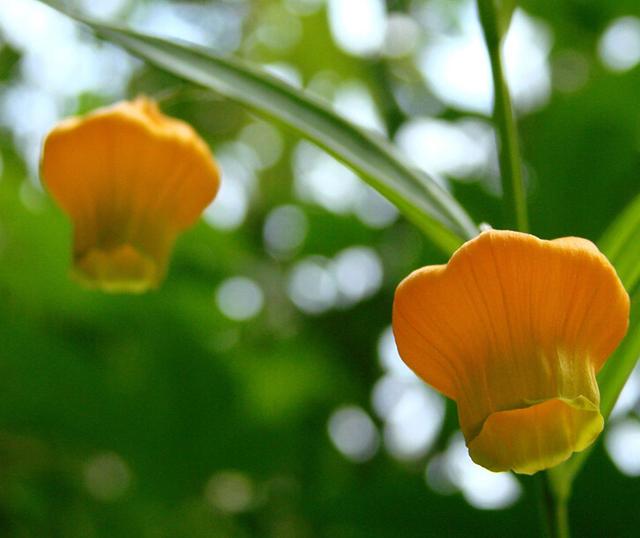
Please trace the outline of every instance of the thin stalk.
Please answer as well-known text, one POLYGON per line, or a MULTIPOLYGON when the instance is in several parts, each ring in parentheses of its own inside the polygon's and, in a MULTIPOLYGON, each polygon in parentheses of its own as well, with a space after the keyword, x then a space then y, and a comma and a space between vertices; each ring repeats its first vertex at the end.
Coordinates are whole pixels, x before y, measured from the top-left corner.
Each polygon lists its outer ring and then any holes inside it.
POLYGON ((505 78, 502 57, 502 44, 506 25, 505 21, 508 17, 498 12, 496 5, 496 0, 477 0, 479 13, 491 65, 494 91, 494 103, 493 118, 496 131, 501 179, 505 209, 507 216, 507 226, 524 232, 528 231, 528 220, 517 130, 511 99, 505 78))
POLYGON ((568 514, 568 495, 554 487, 553 476, 546 472, 538 474, 541 484, 542 492, 541 496, 548 536, 551 538, 570 538, 570 534, 568 514))

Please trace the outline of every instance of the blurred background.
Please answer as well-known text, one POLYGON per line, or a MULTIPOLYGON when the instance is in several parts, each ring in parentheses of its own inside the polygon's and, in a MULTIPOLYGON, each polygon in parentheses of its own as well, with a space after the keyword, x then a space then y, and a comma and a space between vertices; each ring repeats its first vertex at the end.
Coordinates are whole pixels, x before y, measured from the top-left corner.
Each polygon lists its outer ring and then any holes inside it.
MULTIPOLYGON (((540 536, 535 480, 488 472, 470 462, 457 426, 455 407, 419 381, 399 360, 389 325, 394 287, 413 269, 445 260, 396 210, 351 172, 320 149, 230 103, 141 63, 33 0, 0 1, 0 537, 198 537, 351 538, 451 536, 540 536), (58 119, 142 93, 157 98, 165 112, 188 120, 211 145, 223 170, 222 190, 199 224, 179 239, 165 285, 144 296, 111 296, 82 290, 69 280, 70 224, 39 186, 38 161, 42 137, 58 119)), ((180 38, 248 59, 321 98, 355 122, 392 139, 411 164, 426 171, 454 193, 477 221, 501 227, 500 191, 492 127, 490 74, 473 0, 269 0, 172 1, 86 0, 70 2, 92 15, 120 21, 147 32, 180 38)), ((574 234, 595 240, 640 187, 640 8, 635 0, 522 0, 506 42, 506 67, 519 117, 533 232, 545 239, 574 234)), ((575 536, 637 536, 640 531, 640 371, 631 377, 605 433, 577 482, 571 510, 575 536)))

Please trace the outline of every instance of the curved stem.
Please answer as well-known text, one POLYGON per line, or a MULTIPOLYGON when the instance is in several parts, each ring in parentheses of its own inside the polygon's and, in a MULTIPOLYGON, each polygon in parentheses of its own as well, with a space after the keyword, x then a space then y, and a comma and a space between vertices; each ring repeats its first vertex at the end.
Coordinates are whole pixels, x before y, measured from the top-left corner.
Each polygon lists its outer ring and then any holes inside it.
POLYGON ((505 13, 499 13, 496 4, 496 0, 477 0, 479 14, 491 65, 494 90, 494 104, 493 117, 496 133, 503 194, 507 216, 507 226, 522 231, 528 231, 528 220, 517 130, 510 96, 504 73, 502 58, 501 47, 509 16, 505 13))

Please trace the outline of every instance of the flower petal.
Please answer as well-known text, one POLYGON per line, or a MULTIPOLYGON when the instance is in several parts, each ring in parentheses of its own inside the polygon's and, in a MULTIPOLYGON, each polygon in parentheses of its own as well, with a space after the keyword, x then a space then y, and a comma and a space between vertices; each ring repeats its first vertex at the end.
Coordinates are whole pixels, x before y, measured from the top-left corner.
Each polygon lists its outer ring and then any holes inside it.
POLYGON ((414 272, 399 285, 394 302, 394 332, 401 357, 420 377, 457 402, 461 427, 475 460, 493 469, 538 470, 567 458, 572 452, 586 448, 585 439, 593 440, 602 421, 599 415, 599 394, 595 374, 626 332, 629 307, 628 297, 612 266, 591 242, 577 238, 543 241, 531 235, 516 232, 491 230, 483 233, 460 248, 446 266, 427 267, 414 272), (514 439, 506 444, 513 447, 511 460, 496 446, 509 430, 514 439), (539 449, 545 431, 548 443, 547 448, 539 449), (542 424, 536 429, 531 426, 531 421, 542 424), (557 411, 555 419, 549 409, 557 411))
POLYGON ((42 167, 43 181, 54 198, 73 221, 75 273, 87 284, 110 291, 143 291, 158 284, 163 277, 171 248, 178 233, 193 224, 215 195, 220 183, 218 168, 207 146, 188 124, 162 114, 152 100, 139 98, 133 101, 98 110, 86 116, 62 121, 47 137, 43 148, 42 167))
POLYGON ((596 438, 603 429, 603 419, 597 406, 581 396, 573 400, 559 398, 551 399, 523 408, 492 413, 486 420, 479 434, 468 442, 469 451, 473 460, 487 469, 498 472, 510 469, 521 474, 532 474, 542 469, 553 467, 566 459, 568 448, 576 452, 587 448, 596 438))

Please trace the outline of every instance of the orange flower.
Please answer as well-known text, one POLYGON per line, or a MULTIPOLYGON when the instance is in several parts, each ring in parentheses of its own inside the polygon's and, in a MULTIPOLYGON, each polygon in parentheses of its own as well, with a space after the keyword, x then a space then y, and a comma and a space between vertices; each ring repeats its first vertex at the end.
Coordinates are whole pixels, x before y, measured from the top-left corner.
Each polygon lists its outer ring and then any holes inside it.
POLYGON ((613 267, 590 241, 571 237, 547 241, 523 233, 493 230, 484 232, 458 249, 446 265, 425 267, 414 272, 401 283, 396 292, 393 311, 393 328, 400 356, 421 378, 457 403, 460 424, 473 461, 493 471, 513 470, 527 475, 557 465, 593 442, 603 428, 596 374, 624 336, 628 325, 629 299, 613 267))
POLYGON ((162 114, 155 103, 147 98, 141 97, 133 101, 98 110, 84 117, 64 120, 51 131, 44 142, 42 161, 43 182, 53 197, 72 220, 74 228, 74 274, 87 286, 113 292, 141 292, 159 285, 164 276, 172 247, 178 233, 192 225, 215 196, 220 182, 218 168, 206 144, 187 123, 162 114))

